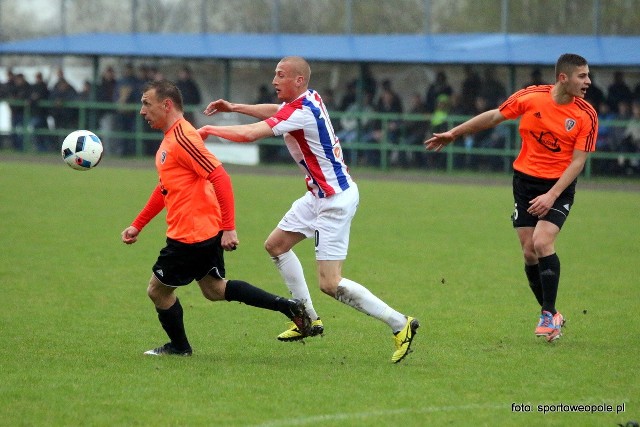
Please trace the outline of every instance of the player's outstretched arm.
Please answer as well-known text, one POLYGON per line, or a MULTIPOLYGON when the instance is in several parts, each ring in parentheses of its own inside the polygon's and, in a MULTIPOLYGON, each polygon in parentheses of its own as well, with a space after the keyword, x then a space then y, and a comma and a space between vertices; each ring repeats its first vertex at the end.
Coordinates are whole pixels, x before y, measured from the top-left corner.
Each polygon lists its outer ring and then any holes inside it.
POLYGON ((432 150, 439 151, 445 146, 450 143, 456 140, 451 131, 440 133, 434 133, 432 137, 423 142, 427 150, 432 150))
POLYGON ((452 142, 460 136, 469 134, 473 134, 489 128, 494 127, 506 119, 498 109, 494 109, 482 113, 451 129, 451 130, 441 133, 434 133, 432 137, 423 142, 427 150, 432 150, 439 151, 445 146, 452 142))
POLYGON ((264 121, 254 123, 241 125, 220 126, 206 125, 196 130, 204 141, 210 135, 216 136, 230 141, 243 143, 248 142, 252 142, 262 138, 275 136, 270 126, 264 121))
POLYGON ((278 111, 278 104, 257 104, 253 105, 249 104, 244 104, 232 103, 223 99, 219 99, 208 104, 203 113, 208 116, 211 116, 220 112, 234 112, 254 117, 262 120, 272 116, 278 111))

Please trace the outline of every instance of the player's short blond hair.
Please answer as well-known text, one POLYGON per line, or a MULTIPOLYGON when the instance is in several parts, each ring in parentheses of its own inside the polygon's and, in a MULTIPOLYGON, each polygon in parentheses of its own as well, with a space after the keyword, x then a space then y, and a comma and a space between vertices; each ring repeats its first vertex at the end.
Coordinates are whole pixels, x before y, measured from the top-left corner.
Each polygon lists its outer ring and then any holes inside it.
POLYGON ((303 58, 299 56, 288 56, 281 59, 280 63, 286 62, 291 64, 296 74, 303 77, 306 85, 308 84, 310 79, 311 71, 309 63, 303 58))

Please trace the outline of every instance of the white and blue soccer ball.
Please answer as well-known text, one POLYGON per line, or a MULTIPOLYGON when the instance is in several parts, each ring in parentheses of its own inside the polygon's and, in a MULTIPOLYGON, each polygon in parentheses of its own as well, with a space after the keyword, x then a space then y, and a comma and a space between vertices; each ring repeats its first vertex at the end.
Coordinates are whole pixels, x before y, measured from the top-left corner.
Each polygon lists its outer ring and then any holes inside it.
POLYGON ((103 146, 99 137, 92 132, 87 130, 76 130, 68 135, 64 140, 61 147, 62 158, 71 168, 82 171, 91 169, 98 165, 103 156, 103 146))

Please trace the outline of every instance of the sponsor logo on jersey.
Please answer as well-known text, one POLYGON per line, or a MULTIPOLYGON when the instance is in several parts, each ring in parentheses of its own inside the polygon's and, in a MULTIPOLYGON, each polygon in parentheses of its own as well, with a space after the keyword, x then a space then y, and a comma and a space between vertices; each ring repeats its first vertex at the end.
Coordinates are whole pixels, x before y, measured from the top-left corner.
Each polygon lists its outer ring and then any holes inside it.
POLYGON ((557 138, 553 136, 552 132, 542 132, 538 135, 530 131, 531 135, 535 138, 535 140, 539 143, 545 148, 550 151, 556 153, 561 151, 557 138))

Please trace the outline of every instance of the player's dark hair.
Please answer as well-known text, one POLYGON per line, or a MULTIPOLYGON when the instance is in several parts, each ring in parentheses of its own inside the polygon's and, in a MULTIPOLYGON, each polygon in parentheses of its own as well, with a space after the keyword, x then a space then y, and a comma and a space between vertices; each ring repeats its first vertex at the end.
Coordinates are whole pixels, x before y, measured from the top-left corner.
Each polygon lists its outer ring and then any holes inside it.
POLYGON ((568 75, 577 67, 589 65, 588 64, 587 60, 583 57, 579 55, 570 53, 565 53, 559 57, 556 63, 555 72, 556 80, 560 73, 564 73, 568 75))
POLYGON ((143 93, 149 90, 154 89, 156 93, 157 98, 161 100, 169 99, 173 102, 174 106, 178 111, 183 112, 183 100, 181 92, 174 82, 168 80, 164 80, 150 81, 145 84, 143 88, 143 93))

